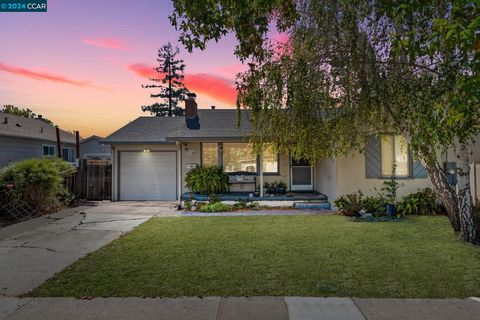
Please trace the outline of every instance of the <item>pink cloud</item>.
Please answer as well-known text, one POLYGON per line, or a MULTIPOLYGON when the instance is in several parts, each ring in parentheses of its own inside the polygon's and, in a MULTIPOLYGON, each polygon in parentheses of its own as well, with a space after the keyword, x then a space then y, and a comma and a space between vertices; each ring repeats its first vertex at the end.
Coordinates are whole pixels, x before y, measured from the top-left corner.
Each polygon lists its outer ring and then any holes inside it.
POLYGON ((217 68, 217 71, 221 74, 226 77, 232 78, 232 79, 236 77, 237 74, 243 72, 247 70, 247 66, 245 64, 237 63, 239 64, 235 64, 224 66, 217 68))
POLYGON ((92 38, 86 37, 82 39, 82 43, 89 45, 103 48, 114 49, 125 50, 126 48, 125 44, 124 43, 121 39, 115 38, 92 38))
MULTIPOLYGON (((206 73, 191 74, 187 73, 184 80, 185 85, 189 90, 198 94, 204 94, 212 98, 230 105, 235 105, 237 94, 233 81, 222 77, 206 73)), ((127 69, 144 78, 158 78, 159 76, 157 72, 151 67, 145 64, 139 63, 127 65, 127 69)))
POLYGON ((34 71, 27 69, 23 68, 0 63, 0 71, 6 72, 12 74, 32 79, 44 81, 48 81, 58 83, 66 84, 81 87, 98 87, 90 82, 76 80, 68 78, 64 76, 50 73, 41 71, 34 71))

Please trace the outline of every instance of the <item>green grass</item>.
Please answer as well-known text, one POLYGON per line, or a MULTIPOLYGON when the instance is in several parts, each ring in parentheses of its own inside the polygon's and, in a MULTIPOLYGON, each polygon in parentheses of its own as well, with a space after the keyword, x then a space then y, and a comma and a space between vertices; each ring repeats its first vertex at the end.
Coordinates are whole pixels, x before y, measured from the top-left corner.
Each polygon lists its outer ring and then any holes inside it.
POLYGON ((33 291, 34 296, 169 296, 249 296, 272 295, 307 296, 406 297, 457 297, 480 296, 480 248, 462 243, 455 239, 446 217, 414 217, 402 222, 377 223, 353 222, 342 216, 258 216, 254 217, 224 217, 154 218, 130 233, 72 265, 33 291))

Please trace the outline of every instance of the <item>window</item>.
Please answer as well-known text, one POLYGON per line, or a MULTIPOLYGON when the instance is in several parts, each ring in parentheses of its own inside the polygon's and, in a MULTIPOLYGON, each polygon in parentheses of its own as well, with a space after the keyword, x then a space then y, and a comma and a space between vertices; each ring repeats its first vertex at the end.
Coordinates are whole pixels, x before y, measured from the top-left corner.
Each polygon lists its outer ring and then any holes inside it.
POLYGON ((393 171, 393 164, 396 163, 396 168, 395 172, 396 176, 403 177, 409 177, 409 161, 408 150, 407 145, 405 139, 401 136, 388 136, 382 137, 381 142, 381 155, 382 157, 381 162, 382 177, 391 176, 393 171))
POLYGON ((278 174, 279 170, 278 161, 278 154, 274 152, 271 146, 270 145, 266 145, 263 151, 263 163, 262 168, 264 173, 271 174, 278 174))
POLYGON ((236 171, 257 172, 257 158, 251 151, 247 143, 223 143, 223 167, 225 172, 238 172, 236 171))
POLYGON ((55 146, 51 145, 43 145, 43 156, 47 157, 51 157, 55 156, 55 146))
POLYGON ((216 143, 202 143, 202 165, 205 166, 218 166, 218 144, 216 143))
POLYGON ((75 162, 74 148, 62 148, 62 159, 68 162, 73 163, 75 162))

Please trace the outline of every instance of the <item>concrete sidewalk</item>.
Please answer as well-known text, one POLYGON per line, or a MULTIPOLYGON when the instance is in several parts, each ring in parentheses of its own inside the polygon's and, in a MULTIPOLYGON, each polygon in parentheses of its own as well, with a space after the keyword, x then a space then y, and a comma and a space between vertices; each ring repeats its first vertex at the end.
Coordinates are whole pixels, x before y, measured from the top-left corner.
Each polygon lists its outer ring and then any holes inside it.
POLYGON ((239 297, 221 298, 217 297, 165 299, 155 298, 97 298, 90 300, 80 300, 72 298, 27 298, 23 299, 4 297, 0 299, 0 320, 61 320, 66 319, 73 320, 80 319, 85 320, 94 319, 101 320, 144 319, 221 320, 325 320, 407 320, 411 319, 426 320, 469 320, 480 319, 480 302, 458 299, 373 299, 339 298, 267 297, 239 297))
POLYGON ((106 202, 104 203, 90 203, 84 206, 65 210, 54 214, 37 218, 0 229, 0 295, 7 296, 16 296, 28 292, 82 257, 102 247, 154 216, 171 216, 176 214, 173 203, 162 203, 128 202, 119 204, 106 202))

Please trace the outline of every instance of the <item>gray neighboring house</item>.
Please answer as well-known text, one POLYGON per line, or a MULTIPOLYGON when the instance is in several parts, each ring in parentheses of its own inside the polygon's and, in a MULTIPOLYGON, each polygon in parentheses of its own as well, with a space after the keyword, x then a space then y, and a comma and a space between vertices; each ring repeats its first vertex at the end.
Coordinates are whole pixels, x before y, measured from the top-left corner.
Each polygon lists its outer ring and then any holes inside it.
MULTIPOLYGON (((45 122, 41 119, 31 119, 0 112, 0 167, 3 167, 14 161, 31 158, 49 157, 53 157, 57 156, 56 133, 55 127, 45 122)), ((75 163, 75 135, 60 129, 61 150, 63 159, 73 164, 75 163)))
POLYGON ((110 155, 111 149, 109 145, 102 142, 103 138, 95 135, 94 135, 82 140, 80 143, 80 158, 83 159, 110 160, 110 155))

